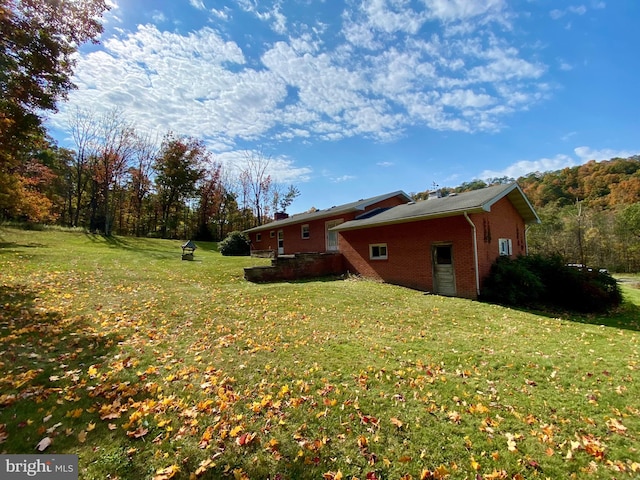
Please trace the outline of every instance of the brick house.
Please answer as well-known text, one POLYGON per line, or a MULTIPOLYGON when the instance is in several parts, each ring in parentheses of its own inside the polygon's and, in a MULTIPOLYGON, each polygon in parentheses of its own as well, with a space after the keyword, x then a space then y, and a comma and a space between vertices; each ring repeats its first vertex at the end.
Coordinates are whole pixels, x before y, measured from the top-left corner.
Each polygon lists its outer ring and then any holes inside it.
POLYGON ((340 248, 348 270, 370 278, 444 295, 476 298, 493 262, 501 255, 517 256, 527 254, 526 229, 528 224, 539 223, 539 217, 516 182, 440 198, 432 198, 419 202, 411 202, 382 212, 377 215, 344 223, 334 228, 340 235, 340 248))
POLYGON ((251 249, 261 251, 273 251, 280 255, 312 252, 321 253, 338 251, 338 233, 331 230, 334 226, 353 220, 358 217, 409 202, 412 198, 402 191, 394 192, 322 210, 297 214, 290 217, 281 214, 277 216, 275 221, 249 229, 245 231, 251 242, 251 249))
POLYGON ((264 240, 257 240, 255 234, 281 230, 304 238, 305 226, 317 228, 333 240, 326 242, 327 250, 320 250, 321 243, 306 243, 314 249, 304 250, 305 242, 294 241, 290 252, 328 251, 337 250, 343 255, 343 270, 378 280, 443 295, 476 298, 493 262, 501 255, 515 256, 527 253, 526 230, 528 225, 540 221, 535 211, 516 182, 414 203, 406 194, 399 192, 369 200, 369 207, 356 211, 348 209, 339 215, 324 215, 315 223, 305 216, 291 216, 285 224, 274 222, 248 231, 255 246, 264 240))

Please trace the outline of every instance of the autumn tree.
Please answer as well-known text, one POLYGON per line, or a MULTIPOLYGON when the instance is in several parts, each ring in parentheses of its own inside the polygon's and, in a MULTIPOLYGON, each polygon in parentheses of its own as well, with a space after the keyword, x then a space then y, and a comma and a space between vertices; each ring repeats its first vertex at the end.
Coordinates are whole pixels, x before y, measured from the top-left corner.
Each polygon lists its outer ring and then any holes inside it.
POLYGON ((285 213, 287 209, 300 194, 299 189, 293 185, 286 187, 280 184, 276 184, 273 191, 272 200, 272 207, 274 212, 281 212, 285 213))
POLYGON ((102 31, 101 16, 108 8, 105 0, 0 0, 0 86, 0 202, 18 194, 18 183, 13 177, 17 166, 26 160, 25 155, 34 139, 43 139, 42 116, 43 112, 56 110, 56 101, 63 99, 74 86, 71 80, 75 63, 75 55, 79 46, 88 41, 95 42, 102 31))
POLYGON ((118 201, 122 202, 121 192, 125 179, 125 174, 136 151, 137 139, 135 130, 130 122, 125 119, 119 110, 115 109, 104 114, 98 119, 97 142, 93 159, 93 190, 90 229, 102 231, 107 236, 111 235, 118 201))
POLYGON ((128 173, 129 185, 128 183, 129 202, 129 206, 133 224, 132 233, 137 236, 141 235, 143 231, 143 207, 145 202, 152 190, 152 183, 151 178, 153 163, 158 154, 157 151, 156 141, 150 136, 142 136, 138 135, 135 142, 134 157, 132 164, 129 168, 128 173))
POLYGON ((164 139, 159 154, 154 163, 155 179, 155 184, 161 212, 161 235, 166 237, 171 227, 175 228, 178 222, 178 215, 183 201, 195 194, 198 182, 203 178, 205 172, 204 167, 209 159, 209 154, 202 141, 192 138, 180 138, 169 133, 164 139))
POLYGON ((239 176, 243 194, 243 204, 254 212, 256 226, 264 223, 266 219, 270 203, 270 198, 272 191, 273 181, 269 171, 272 159, 261 152, 244 152, 244 163, 239 176))

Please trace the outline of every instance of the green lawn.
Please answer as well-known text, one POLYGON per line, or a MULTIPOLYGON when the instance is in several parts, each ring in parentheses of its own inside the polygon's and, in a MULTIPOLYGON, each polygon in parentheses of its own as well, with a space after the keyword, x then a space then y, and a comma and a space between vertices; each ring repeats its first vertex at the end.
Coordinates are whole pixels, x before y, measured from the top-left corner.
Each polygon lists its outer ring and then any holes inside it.
POLYGON ((79 233, 26 231, 0 227, 0 450, 4 453, 37 453, 36 447, 45 437, 52 441, 46 452, 79 454, 82 479, 254 478, 289 479, 419 479, 638 478, 640 474, 640 292, 632 281, 624 284, 626 304, 611 317, 554 318, 466 300, 432 296, 404 288, 356 279, 254 285, 243 280, 243 267, 269 261, 221 256, 212 244, 200 243, 193 262, 181 261, 180 241, 103 237, 79 233))

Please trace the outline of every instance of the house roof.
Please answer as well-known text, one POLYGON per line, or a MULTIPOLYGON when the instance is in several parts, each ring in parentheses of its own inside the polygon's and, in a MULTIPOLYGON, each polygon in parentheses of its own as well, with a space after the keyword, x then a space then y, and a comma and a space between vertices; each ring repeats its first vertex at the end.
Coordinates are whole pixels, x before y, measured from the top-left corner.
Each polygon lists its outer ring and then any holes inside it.
POLYGON ((275 229, 290 225, 352 212, 364 211, 368 207, 379 202, 398 196, 405 201, 411 201, 411 197, 402 190, 397 191, 365 199, 361 199, 357 201, 321 210, 310 212, 295 214, 285 219, 275 221, 246 230, 245 233, 256 232, 275 229))
POLYGON ((472 213, 489 212, 493 204, 505 197, 509 199, 527 224, 532 223, 540 223, 539 217, 516 182, 508 184, 489 187, 478 190, 415 202, 410 202, 383 211, 376 215, 365 218, 349 221, 333 228, 332 231, 341 231, 416 221, 442 217, 461 215, 465 213, 472 213))

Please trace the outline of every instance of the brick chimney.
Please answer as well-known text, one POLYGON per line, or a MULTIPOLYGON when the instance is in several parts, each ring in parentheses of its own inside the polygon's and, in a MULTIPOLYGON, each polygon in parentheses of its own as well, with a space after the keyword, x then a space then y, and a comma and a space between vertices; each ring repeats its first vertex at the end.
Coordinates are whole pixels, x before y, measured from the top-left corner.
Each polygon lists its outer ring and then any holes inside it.
POLYGON ((274 220, 283 220, 289 218, 289 215, 285 212, 275 212, 274 216, 274 220))

